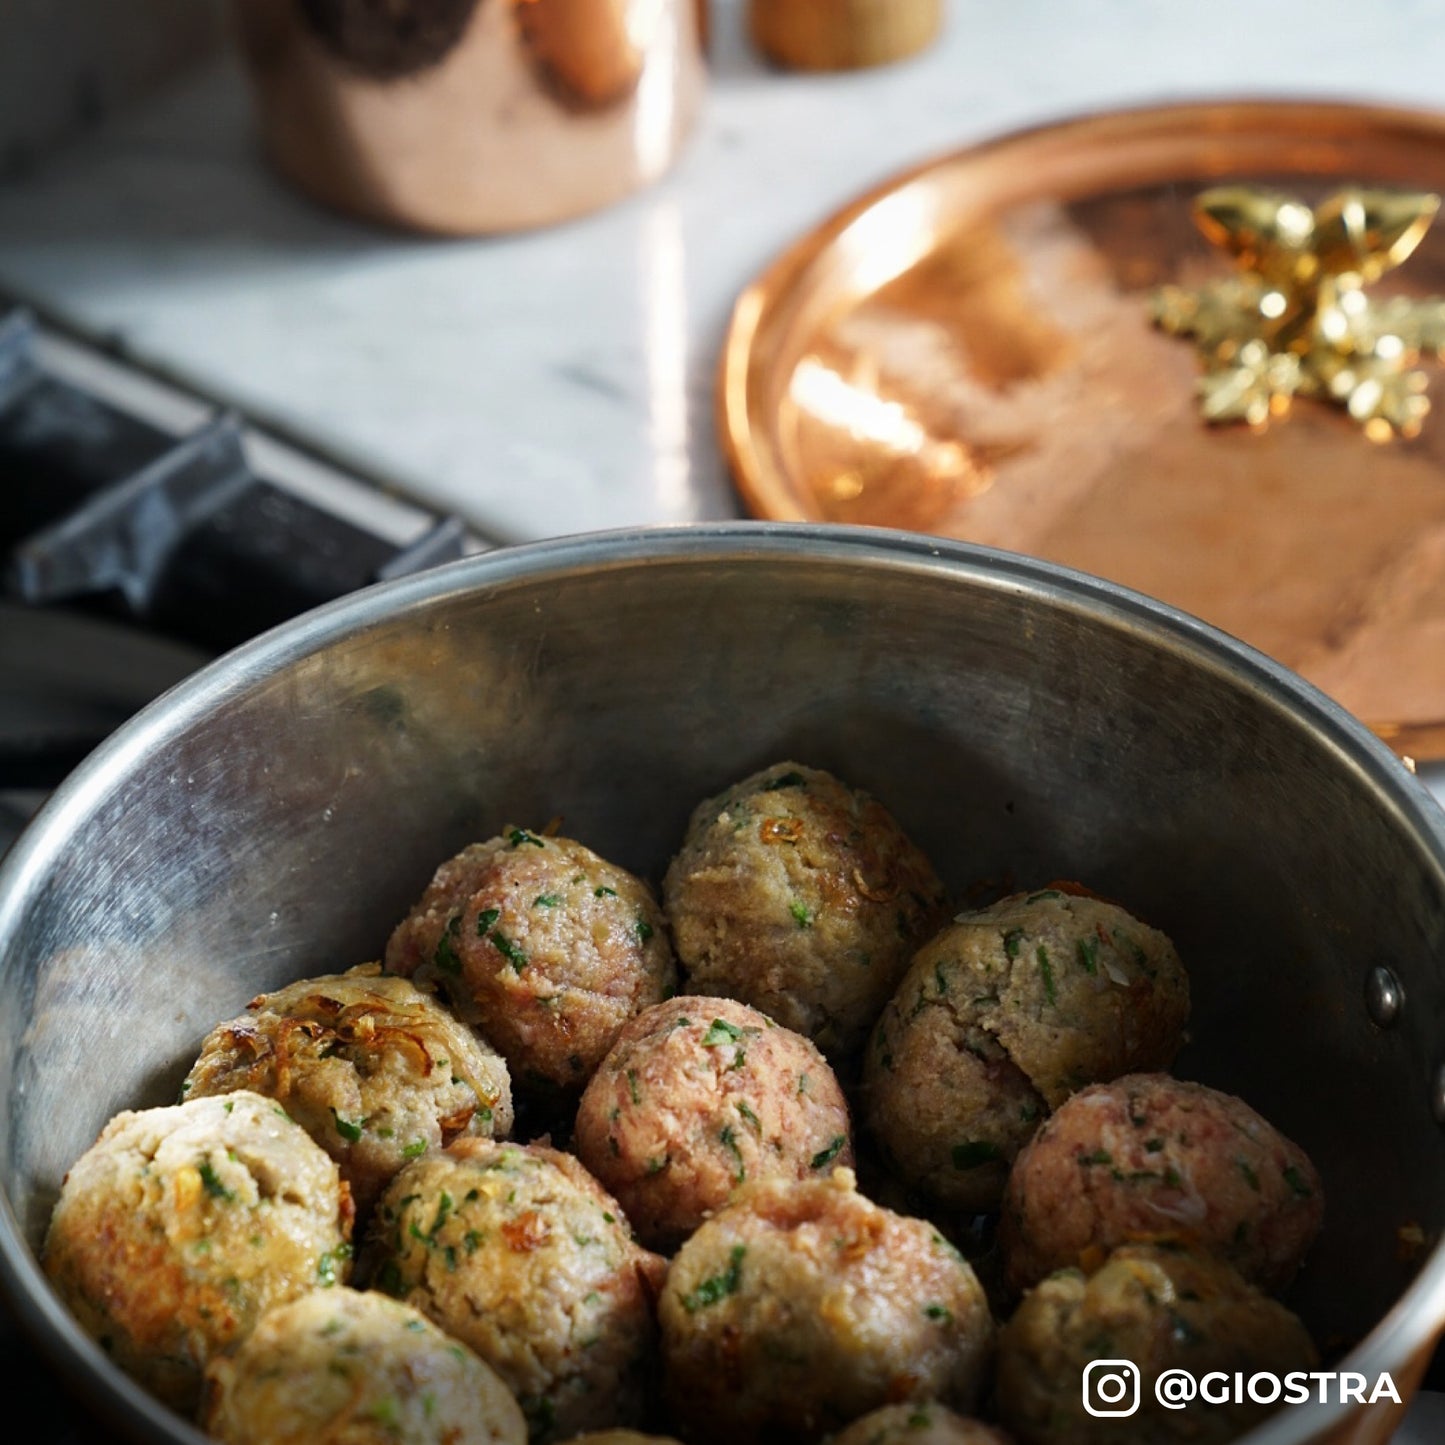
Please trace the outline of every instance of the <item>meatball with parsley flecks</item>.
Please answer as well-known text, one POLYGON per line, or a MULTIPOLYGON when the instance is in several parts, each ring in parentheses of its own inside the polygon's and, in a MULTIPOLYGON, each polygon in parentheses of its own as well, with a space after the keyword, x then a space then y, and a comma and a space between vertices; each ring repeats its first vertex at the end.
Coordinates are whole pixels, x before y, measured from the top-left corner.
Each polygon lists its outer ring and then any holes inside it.
POLYGON ((937 1398, 963 1410, 971 1407, 980 1393, 994 1331, 983 1290, 969 1265, 928 1223, 883 1210, 856 1192, 851 1171, 838 1168, 828 1180, 771 1181, 747 1187, 691 1237, 673 1260, 659 1304, 666 1395, 681 1434, 704 1445, 745 1439, 767 1442, 817 1438, 886 1403, 937 1398))
POLYGON ((340 1287, 317 1291, 269 1311, 234 1354, 210 1364, 202 1422, 208 1434, 226 1445, 527 1445, 527 1427, 520 1408, 498 1376, 472 1352, 414 1310, 383 1295, 340 1287))
POLYGON ((995 1427, 960 1416, 936 1402, 922 1401, 885 1406, 863 1417, 829 1440, 829 1445, 1010 1445, 1008 1437, 995 1427))
POLYGON ((683 845, 666 872, 664 900, 690 993, 737 998, 814 1041, 832 1059, 856 1049, 894 988, 912 952, 945 917, 943 889, 930 863, 881 803, 820 770, 787 761, 762 770, 701 804, 693 813, 683 845))
POLYGON ((736 1000, 684 996, 647 1010, 628 1024, 582 1096, 574 1136, 578 1156, 623 1206, 640 1239, 654 1248, 674 1249, 743 1183, 772 1178, 804 1179, 853 1161, 847 1105, 831 1069, 813 1043, 736 1000))
POLYGON ((43 1269, 80 1324, 120 1366, 158 1397, 182 1411, 196 1404, 206 1363, 247 1335, 266 1309, 325 1285, 343 1282, 350 1272, 352 1203, 334 1162, 273 1100, 242 1092, 163 1108, 117 1114, 67 1174, 44 1241, 43 1269))
POLYGON ((534 1442, 564 1440, 583 1430, 639 1423, 655 1341, 652 1302, 665 1265, 633 1241, 621 1208, 572 1156, 543 1146, 465 1139, 410 1164, 394 1179, 378 1204, 363 1265, 365 1277, 377 1288, 414 1306, 472 1349, 502 1377, 524 1408, 534 1442))
POLYGON ((865 1060, 864 1110, 873 1138, 908 1185, 949 1208, 980 1213, 998 1208, 1009 1165, 1049 1110, 1090 1082, 1168 1064, 1181 1044, 1189 1007, 1188 978, 1169 939, 1112 903, 1054 888, 1009 897, 981 911, 963 914, 920 949, 876 1025, 865 1060))
POLYGON ((1322 1223, 1323 1199, 1319 1177, 1308 1156, 1239 1098, 1161 1074, 1133 1075, 1082 1091, 1064 1104, 1019 1156, 1009 1178, 999 1227, 1007 1280, 1015 1290, 1059 1268, 1083 1263, 1117 1246, 1134 1240, 1173 1239, 1204 1248, 1229 1261, 1249 1280, 1273 1291, 1291 1280, 1322 1223))
POLYGON ((1231 1391, 1224 1402, 1169 1408, 1156 1399, 1155 1382, 1168 1370, 1185 1370, 1196 1380, 1211 1372, 1223 1372, 1229 1381, 1261 1371, 1279 1376, 1317 1366, 1315 1346, 1297 1316, 1243 1280, 1227 1263, 1206 1254, 1155 1245, 1129 1245, 1116 1250, 1092 1275, 1071 1268, 1051 1275, 1029 1293, 999 1336, 996 1394, 1001 1420, 1026 1445, 1227 1445, 1278 1407, 1231 1391), (1137 1368, 1137 1387, 1118 1375, 1119 1360, 1137 1368), (1086 1409, 1085 1401, 1115 1413, 1100 1417, 1086 1409), (1100 1378, 1101 1370, 1116 1377, 1112 1384, 1100 1378))
POLYGON ((1011 1161, 1048 1112, 1045 1102, 990 1032, 945 1002, 951 983, 947 973, 939 971, 930 986, 932 1003, 920 1003, 911 988, 914 969, 897 997, 915 999, 907 1009, 891 1002, 879 1022, 865 1060, 862 1112, 882 1157, 902 1182, 945 1207, 965 1213, 986 1213, 998 1207, 1011 1161))
POLYGON ((676 971, 662 913, 646 884, 577 842, 510 827, 504 835, 470 847, 441 865, 417 906, 392 934, 385 953, 387 969, 442 989, 462 1017, 483 1031, 508 1061, 514 1084, 566 1090, 583 1086, 630 1017, 675 991, 676 971))
POLYGON ((408 1159, 465 1135, 506 1137, 513 1123, 509 1073, 500 1055, 435 1000, 404 979, 382 973, 374 963, 338 975, 307 979, 253 999, 244 1015, 212 1030, 183 1086, 183 1095, 192 1098, 247 1089, 276 1099, 338 1163, 360 1210, 367 1210, 379 1192, 408 1159))

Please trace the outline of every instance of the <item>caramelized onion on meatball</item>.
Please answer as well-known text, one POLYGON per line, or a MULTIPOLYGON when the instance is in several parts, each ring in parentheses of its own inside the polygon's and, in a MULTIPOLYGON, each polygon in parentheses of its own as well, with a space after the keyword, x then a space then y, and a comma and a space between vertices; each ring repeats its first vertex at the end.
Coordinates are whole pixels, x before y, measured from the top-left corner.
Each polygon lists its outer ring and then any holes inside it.
POLYGON ((304 980, 253 1000, 244 1015, 219 1026, 209 1034, 182 1090, 188 1099, 246 1089, 276 1099, 337 1162, 363 1212, 409 1158, 461 1136, 505 1137, 512 1127, 512 1102, 507 1066, 491 1047, 435 1000, 404 979, 384 974, 372 963, 338 975, 304 980))

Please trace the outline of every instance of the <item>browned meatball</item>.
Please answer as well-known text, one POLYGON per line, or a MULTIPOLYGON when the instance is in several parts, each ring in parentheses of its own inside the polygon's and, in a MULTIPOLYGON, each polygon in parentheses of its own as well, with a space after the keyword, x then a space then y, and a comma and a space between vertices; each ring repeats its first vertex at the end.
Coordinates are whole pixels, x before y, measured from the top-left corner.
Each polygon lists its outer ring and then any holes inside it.
POLYGON ((772 1181, 747 1187, 686 1243, 673 1261, 659 1305, 667 1396, 682 1434, 698 1443, 813 1439, 879 1406, 902 1399, 939 1398, 966 1410, 978 1397, 994 1331, 983 1291, 967 1262, 927 1223, 882 1210, 855 1192, 851 1171, 837 1169, 829 1181, 772 1181))
POLYGON ((1324 1206, 1319 1178, 1309 1158, 1240 1099, 1202 1086, 1155 1074, 1130 1076, 1084 1090, 1062 1106, 1017 1158, 1005 1194, 1000 1234, 1009 1285, 1018 1289, 1060 1268, 1080 1264, 1129 1241, 1170 1238, 1194 1244, 1227 1259, 1248 1279, 1271 1291, 1289 1283, 1319 1229, 1324 1206))
POLYGON ((233 1355, 212 1361, 207 1372, 207 1394, 202 1420, 208 1434, 226 1445, 526 1445, 527 1431, 522 1412, 503 1382, 476 1355, 411 1308, 377 1293, 335 1287, 271 1309, 233 1355))
POLYGON ((83 1328, 127 1371, 167 1403, 189 1411, 199 1396, 203 1369, 209 1360, 244 1337, 267 1309, 323 1286, 344 1281, 350 1270, 351 1200, 334 1162, 271 1100, 243 1092, 164 1108, 118 1114, 68 1173, 49 1226, 43 1260, 45 1271, 83 1328))
POLYGON ((830 1445, 1010 1445, 1008 1438, 1000 1430, 975 1420, 962 1417, 935 1402, 923 1401, 885 1406, 861 1418, 839 1434, 830 1438, 830 1445))
POLYGON ((979 1213, 997 1209, 1012 1160, 1048 1113, 1047 1105, 990 1032, 968 1019, 967 996, 958 1008, 948 1005, 949 990, 961 986, 940 964, 921 1002, 915 988, 915 968, 880 1019, 865 1061, 862 1111, 883 1158, 906 1184, 952 1210, 979 1213), (914 1003, 903 1008, 899 1001, 911 998, 914 1003))
POLYGON ((1157 1402, 1154 1384, 1165 1371, 1184 1369, 1197 1379, 1213 1371, 1284 1374, 1314 1368, 1318 1358, 1307 1332, 1295 1315, 1248 1284, 1224 1261, 1176 1248, 1142 1245, 1119 1248, 1090 1278, 1074 1268, 1053 1274, 1030 1292, 999 1336, 997 1402, 1005 1424, 1030 1445, 1226 1445, 1276 1408, 1248 1401, 1170 1409, 1157 1402), (1138 1410, 1128 1416, 1096 1417, 1084 1407, 1085 1392, 1096 1408, 1125 1409, 1133 1397, 1126 1381, 1107 1394, 1096 1372, 1088 1383, 1084 1374, 1092 1362, 1130 1361, 1139 1371, 1138 1410))
POLYGON ((411 1164, 399 1174, 380 1200, 364 1265, 373 1285, 414 1306, 475 1351, 511 1387, 527 1416, 534 1441, 562 1440, 582 1430, 638 1423, 655 1340, 651 1303, 665 1264, 634 1244, 620 1208, 572 1156, 544 1147, 466 1139, 411 1164))
POLYGON ((586 1082, 631 1016, 675 991, 676 971, 661 910, 644 883, 576 842, 511 828, 503 836, 472 846, 441 865, 418 905, 393 933, 386 950, 387 969, 440 986, 463 1017, 477 1026, 503 1052, 516 1083, 578 1088, 586 1082))
POLYGON ((943 917, 943 889, 930 863, 880 803, 822 771, 786 761, 756 773, 696 808, 680 851, 669 868, 663 890, 689 992, 738 998, 815 1041, 832 1058, 857 1048, 902 974, 912 951, 943 917))
POLYGON ((406 979, 383 974, 373 963, 339 975, 306 980, 252 1000, 247 1013, 211 1031, 182 1089, 188 1099, 248 1089, 276 1099, 338 1163, 363 1211, 407 1160, 462 1135, 505 1137, 513 1125, 510 1083, 505 1062, 467 1027, 406 979))
POLYGON ((865 1062, 865 1111, 872 1134, 902 1179, 940 1203, 959 1210, 988 1211, 998 1207, 1009 1165, 1051 1107, 1088 1083, 1170 1063, 1182 1040, 1189 1007, 1188 979, 1170 941, 1114 904, 1054 888, 1009 897, 983 911, 962 915, 920 950, 875 1028, 865 1062))
POLYGON ((768 1178, 802 1178, 853 1161, 847 1105, 831 1069, 811 1041, 777 1025, 758 1011, 732 1000, 687 996, 650 1008, 627 1025, 582 1097, 574 1141, 580 1158, 622 1204, 640 1239, 656 1248, 674 1248, 742 1184, 768 1178))

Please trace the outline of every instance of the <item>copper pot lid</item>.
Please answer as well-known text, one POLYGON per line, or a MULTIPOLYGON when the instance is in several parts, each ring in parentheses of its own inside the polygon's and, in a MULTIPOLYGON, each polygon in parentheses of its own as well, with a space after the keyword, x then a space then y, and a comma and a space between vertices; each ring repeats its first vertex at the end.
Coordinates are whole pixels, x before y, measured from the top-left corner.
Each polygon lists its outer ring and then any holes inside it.
MULTIPOLYGON (((1195 197, 1218 183, 1268 184, 1314 205, 1345 185, 1445 191, 1445 116, 1370 107, 1300 102, 1226 102, 1104 114, 1005 137, 926 164, 866 195, 797 243, 742 294, 732 320, 720 374, 721 433, 745 504, 758 517, 907 527, 1024 552, 1110 578, 1191 612, 1262 649, 1322 687, 1403 753, 1445 758, 1445 368, 1429 367, 1436 407, 1415 438, 1374 439, 1340 408, 1302 399, 1266 428, 1208 426, 1197 407, 1200 362, 1192 346, 1154 327, 1150 313, 1160 285, 1197 286, 1231 269, 1194 224, 1195 197)), ((1373 296, 1445 294, 1445 223, 1428 232, 1409 261, 1370 289, 1373 296)))

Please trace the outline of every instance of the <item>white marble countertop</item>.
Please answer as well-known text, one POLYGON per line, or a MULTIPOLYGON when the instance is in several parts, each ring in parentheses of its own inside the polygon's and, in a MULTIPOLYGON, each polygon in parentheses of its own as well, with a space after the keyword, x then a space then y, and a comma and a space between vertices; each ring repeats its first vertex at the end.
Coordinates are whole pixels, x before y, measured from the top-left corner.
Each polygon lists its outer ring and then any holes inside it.
POLYGON ((820 78, 767 70, 745 47, 737 4, 716 0, 713 85, 702 124, 677 168, 657 187, 603 213, 539 234, 461 242, 403 238, 322 214, 275 182, 256 155, 244 85, 232 64, 204 73, 0 192, 0 286, 212 394, 280 424, 470 522, 500 542, 608 526, 725 517, 739 510, 714 442, 713 363, 734 297, 750 277, 797 234, 869 185, 911 162, 1015 126, 1111 106, 1199 96, 1306 95, 1430 105, 1445 101, 1445 0, 1219 0, 1205 8, 1143 0, 1064 0, 1009 5, 952 0, 945 38, 920 58, 886 69, 820 78))

